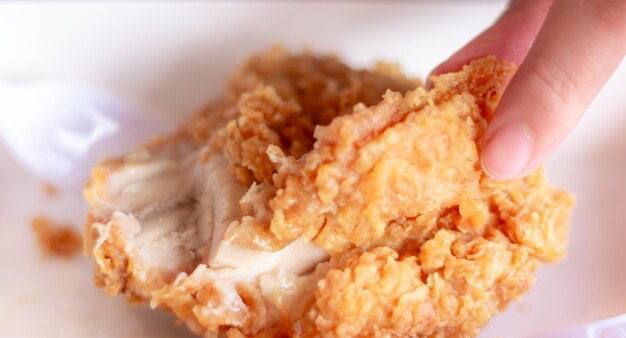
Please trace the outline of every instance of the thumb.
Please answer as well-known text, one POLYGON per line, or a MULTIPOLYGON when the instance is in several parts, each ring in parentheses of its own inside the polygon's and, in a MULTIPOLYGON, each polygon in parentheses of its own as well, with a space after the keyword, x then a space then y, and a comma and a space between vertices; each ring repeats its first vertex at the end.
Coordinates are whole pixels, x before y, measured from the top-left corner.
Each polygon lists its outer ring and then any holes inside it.
POLYGON ((489 175, 497 179, 510 179, 522 177, 537 168, 569 133, 597 93, 620 62, 626 52, 626 0, 556 0, 549 12, 544 24, 526 58, 509 84, 487 130, 481 157, 483 168, 489 175))

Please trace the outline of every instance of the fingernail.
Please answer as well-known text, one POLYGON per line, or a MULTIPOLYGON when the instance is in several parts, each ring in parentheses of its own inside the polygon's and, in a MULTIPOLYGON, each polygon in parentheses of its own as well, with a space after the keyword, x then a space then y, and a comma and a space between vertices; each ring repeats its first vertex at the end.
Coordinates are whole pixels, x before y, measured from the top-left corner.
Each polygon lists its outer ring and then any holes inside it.
POLYGON ((523 171, 527 165, 533 152, 533 142, 520 124, 509 124, 499 127, 486 142, 482 151, 481 160, 481 164, 484 171, 490 176, 496 179, 502 180, 513 179, 523 171))

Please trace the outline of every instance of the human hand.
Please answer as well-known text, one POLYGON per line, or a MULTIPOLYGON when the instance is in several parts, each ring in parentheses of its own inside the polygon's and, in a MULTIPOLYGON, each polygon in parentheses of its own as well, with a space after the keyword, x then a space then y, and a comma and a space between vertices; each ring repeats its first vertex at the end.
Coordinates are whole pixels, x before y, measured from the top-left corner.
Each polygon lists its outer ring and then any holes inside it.
POLYGON ((434 75, 458 70, 470 60, 490 55, 513 62, 520 67, 509 83, 484 136, 481 160, 483 168, 491 177, 504 180, 522 177, 537 168, 570 132, 593 99, 626 54, 626 0, 512 0, 508 8, 493 25, 432 71, 434 75))

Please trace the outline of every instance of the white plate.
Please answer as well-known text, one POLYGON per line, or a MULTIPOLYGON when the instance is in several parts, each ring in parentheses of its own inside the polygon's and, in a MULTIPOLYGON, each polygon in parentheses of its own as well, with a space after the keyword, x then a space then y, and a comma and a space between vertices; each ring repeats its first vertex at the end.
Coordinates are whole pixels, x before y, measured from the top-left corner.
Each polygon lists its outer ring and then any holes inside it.
MULTIPOLYGON (((71 77, 107 86, 148 110, 160 114, 181 117, 197 109, 222 88, 227 75, 248 55, 279 41, 291 48, 310 47, 317 52, 337 52, 354 66, 366 66, 376 59, 399 61, 410 74, 423 76, 435 65, 490 23, 504 6, 504 2, 413 2, 389 3, 378 2, 312 3, 170 3, 166 2, 102 3, 0 3, 0 77, 49 76, 71 77)), ((570 237, 569 254, 567 260, 540 269, 535 286, 520 302, 511 304, 507 313, 494 318, 481 337, 514 336, 602 318, 626 312, 626 222, 623 216, 626 209, 626 102, 623 92, 626 82, 626 65, 622 65, 600 94, 579 126, 548 162, 548 175, 555 184, 573 191, 577 197, 570 237)), ((4 149, 0 149, 0 269, 0 337, 164 337, 186 337, 186 330, 175 326, 171 317, 158 312, 128 307, 120 297, 109 298, 93 286, 90 261, 83 257, 69 261, 41 258, 28 225, 34 213, 41 212, 82 225, 85 208, 80 198, 66 196, 50 200, 41 191, 41 183, 24 172, 4 149)))

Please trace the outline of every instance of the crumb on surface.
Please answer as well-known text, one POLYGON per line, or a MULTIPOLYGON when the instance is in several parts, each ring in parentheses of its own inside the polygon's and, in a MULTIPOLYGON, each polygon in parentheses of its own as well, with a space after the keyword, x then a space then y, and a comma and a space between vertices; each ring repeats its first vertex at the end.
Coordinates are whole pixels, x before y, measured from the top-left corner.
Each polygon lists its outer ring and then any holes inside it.
POLYGON ((43 253, 48 256, 53 256, 67 258, 73 257, 81 250, 82 244, 82 240, 80 235, 71 224, 63 223, 58 223, 46 216, 38 215, 31 222, 31 227, 35 234, 37 243, 43 253))
POLYGON ((59 188, 53 184, 48 182, 45 182, 43 185, 42 190, 45 196, 51 198, 57 197, 59 194, 59 188))

